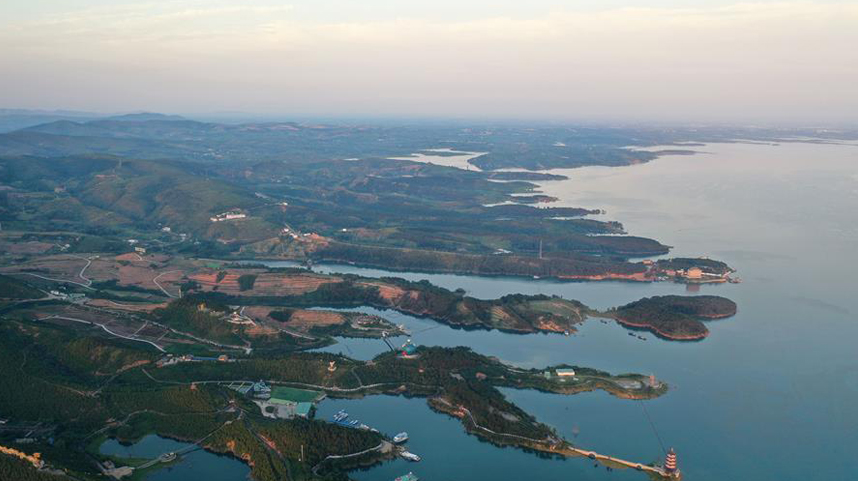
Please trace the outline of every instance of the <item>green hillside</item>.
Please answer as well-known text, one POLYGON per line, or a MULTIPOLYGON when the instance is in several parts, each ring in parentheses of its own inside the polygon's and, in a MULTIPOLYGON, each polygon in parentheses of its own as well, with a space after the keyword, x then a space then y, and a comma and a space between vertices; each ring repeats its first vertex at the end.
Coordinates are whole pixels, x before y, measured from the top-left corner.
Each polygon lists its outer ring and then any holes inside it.
MULTIPOLYGON (((210 217, 227 210, 250 208, 260 204, 260 200, 244 188, 233 185, 213 175, 202 166, 177 162, 123 159, 105 156, 76 156, 57 158, 37 158, 33 157, 4 159, 0 167, 0 182, 25 192, 20 198, 17 219, 25 221, 72 229, 77 226, 96 227, 103 229, 156 229, 159 224, 175 226, 177 230, 204 237, 218 238, 222 230, 230 230, 226 225, 213 226, 210 217)), ((257 240, 275 235, 277 229, 266 221, 257 219, 240 229, 226 233, 232 240, 257 240)))
POLYGON ((0 275, 0 298, 11 299, 37 299, 45 296, 43 293, 34 287, 24 282, 10 276, 0 275))

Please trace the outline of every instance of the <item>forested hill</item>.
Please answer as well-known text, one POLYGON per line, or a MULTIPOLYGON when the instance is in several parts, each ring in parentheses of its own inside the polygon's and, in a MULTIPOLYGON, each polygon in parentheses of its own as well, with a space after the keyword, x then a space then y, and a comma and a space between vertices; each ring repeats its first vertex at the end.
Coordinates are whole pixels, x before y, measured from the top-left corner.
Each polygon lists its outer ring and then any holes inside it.
POLYGON ((734 315, 737 311, 737 305, 731 300, 723 297, 707 295, 697 296, 685 296, 669 295, 645 298, 622 306, 612 311, 612 315, 621 323, 627 326, 640 328, 649 330, 665 338, 677 340, 698 340, 707 337, 710 332, 701 321, 728 317, 734 315))

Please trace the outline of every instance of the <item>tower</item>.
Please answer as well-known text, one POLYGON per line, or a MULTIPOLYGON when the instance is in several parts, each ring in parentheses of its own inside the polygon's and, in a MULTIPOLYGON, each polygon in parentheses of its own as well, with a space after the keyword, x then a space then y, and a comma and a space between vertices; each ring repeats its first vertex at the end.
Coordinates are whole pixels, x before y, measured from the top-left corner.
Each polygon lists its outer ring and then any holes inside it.
POLYGON ((675 451, 671 447, 666 456, 664 468, 667 473, 671 474, 677 471, 677 461, 675 451))

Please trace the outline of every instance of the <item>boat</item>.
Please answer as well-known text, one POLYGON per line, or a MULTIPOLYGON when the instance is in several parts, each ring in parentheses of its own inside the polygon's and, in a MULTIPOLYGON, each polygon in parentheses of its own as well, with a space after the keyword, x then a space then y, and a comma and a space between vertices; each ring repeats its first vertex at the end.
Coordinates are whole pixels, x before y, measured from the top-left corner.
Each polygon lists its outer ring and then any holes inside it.
POLYGON ((393 437, 393 442, 398 444, 404 442, 408 440, 408 436, 407 432, 402 432, 393 437))
POLYGON ((412 472, 410 472, 402 476, 397 477, 394 481, 419 481, 419 478, 412 472))
POLYGON ((343 410, 338 411, 333 417, 334 422, 341 422, 348 418, 349 414, 343 410))
POLYGON ((409 461, 415 462, 419 462, 421 460, 420 456, 417 455, 408 451, 404 451, 400 453, 401 457, 409 461))

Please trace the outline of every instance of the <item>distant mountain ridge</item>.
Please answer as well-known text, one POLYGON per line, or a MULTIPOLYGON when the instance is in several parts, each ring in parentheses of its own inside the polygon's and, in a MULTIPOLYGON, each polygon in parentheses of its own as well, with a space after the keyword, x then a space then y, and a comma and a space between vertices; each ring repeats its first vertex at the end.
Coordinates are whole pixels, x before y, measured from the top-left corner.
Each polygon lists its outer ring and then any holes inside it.
POLYGON ((60 120, 81 121, 91 120, 99 117, 99 115, 85 112, 63 111, 51 111, 15 109, 0 109, 0 133, 10 132, 32 126, 60 120))
POLYGON ((177 115, 171 115, 158 113, 144 112, 139 113, 132 113, 108 117, 103 120, 126 121, 148 121, 152 120, 173 121, 189 120, 187 118, 177 115))
POLYGON ((95 120, 133 121, 160 120, 188 120, 182 116, 145 112, 137 112, 115 115, 90 112, 65 110, 41 110, 19 109, 6 109, 0 108, 0 133, 10 132, 59 121, 67 121, 79 123, 83 123, 95 120))

